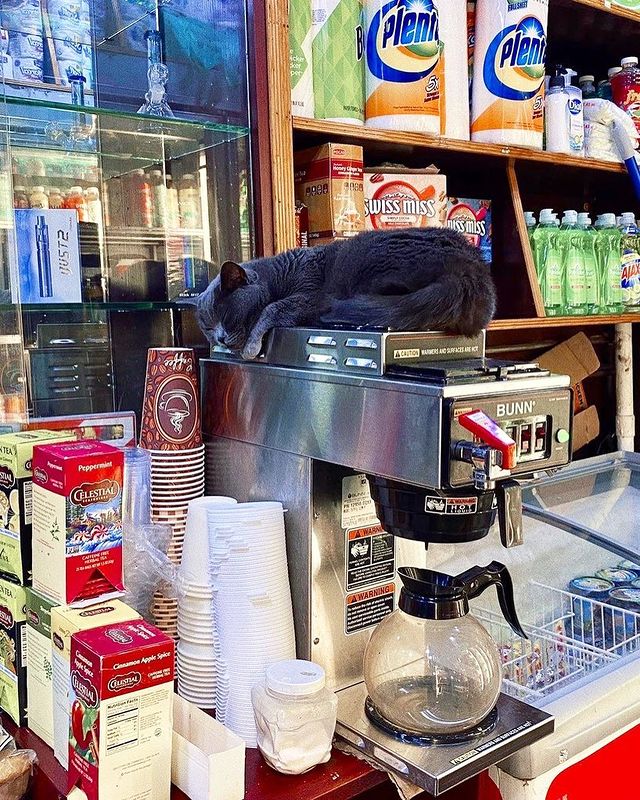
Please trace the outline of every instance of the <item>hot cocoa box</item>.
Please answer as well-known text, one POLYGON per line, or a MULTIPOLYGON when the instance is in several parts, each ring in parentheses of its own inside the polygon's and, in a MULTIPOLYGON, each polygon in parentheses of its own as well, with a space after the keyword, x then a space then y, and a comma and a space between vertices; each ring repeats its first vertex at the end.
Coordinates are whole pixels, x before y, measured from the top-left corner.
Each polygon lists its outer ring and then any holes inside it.
POLYGON ((45 443, 63 442, 71 438, 68 433, 40 430, 5 434, 0 436, 0 575, 23 585, 30 583, 31 579, 32 494, 32 460, 34 446, 45 443))
POLYGON ((123 591, 122 530, 122 514, 123 453, 119 449, 100 442, 81 441, 66 444, 37 446, 34 450, 33 465, 33 518, 32 533, 34 589, 58 604, 82 603, 101 598, 115 597, 123 591))
POLYGON ((26 601, 25 588, 4 580, 0 580, 0 707, 19 725, 26 724, 27 716, 26 645, 26 601))

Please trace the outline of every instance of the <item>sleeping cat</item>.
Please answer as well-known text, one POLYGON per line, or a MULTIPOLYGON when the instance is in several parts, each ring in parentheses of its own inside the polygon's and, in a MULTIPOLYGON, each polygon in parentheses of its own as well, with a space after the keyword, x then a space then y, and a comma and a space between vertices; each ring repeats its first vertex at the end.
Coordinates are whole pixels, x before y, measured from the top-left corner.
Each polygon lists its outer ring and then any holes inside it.
POLYGON ((255 359, 260 353, 264 335, 274 327, 351 325, 385 327, 400 330, 421 330, 438 329, 471 336, 487 325, 495 312, 495 291, 489 268, 476 249, 460 234, 448 229, 405 229, 391 232, 374 231, 324 246, 294 249, 275 256, 257 259, 242 266, 225 261, 220 273, 197 300, 197 314, 199 325, 210 341, 240 352, 245 359, 255 359))

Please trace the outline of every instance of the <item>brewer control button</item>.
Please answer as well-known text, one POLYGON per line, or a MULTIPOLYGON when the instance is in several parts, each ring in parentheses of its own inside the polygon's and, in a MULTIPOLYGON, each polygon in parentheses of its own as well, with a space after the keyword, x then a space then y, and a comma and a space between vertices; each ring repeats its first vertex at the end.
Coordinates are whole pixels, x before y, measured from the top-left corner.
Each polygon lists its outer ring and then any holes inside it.
POLYGON ((570 437, 569 432, 565 429, 560 428, 556 433, 555 437, 557 442, 564 444, 568 442, 570 437))

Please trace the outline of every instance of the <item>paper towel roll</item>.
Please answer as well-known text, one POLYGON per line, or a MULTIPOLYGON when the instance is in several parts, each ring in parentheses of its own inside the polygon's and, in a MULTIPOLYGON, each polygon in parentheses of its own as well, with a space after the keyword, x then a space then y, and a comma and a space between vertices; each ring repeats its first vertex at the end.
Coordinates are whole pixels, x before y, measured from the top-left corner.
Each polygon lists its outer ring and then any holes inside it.
POLYGON ((542 147, 544 99, 544 81, 548 8, 548 0, 528 0, 525 9, 522 3, 514 3, 509 0, 478 0, 476 15, 471 137, 474 141, 529 146, 538 148, 542 147))
POLYGON ((291 86, 292 95, 291 100, 293 115, 314 118, 314 105, 312 59, 312 25, 311 0, 290 0, 289 17, 289 35, 291 86))
POLYGON ((442 71, 443 81, 440 90, 445 99, 441 104, 440 132, 447 137, 469 141, 470 135, 469 89, 468 78, 468 37, 467 0, 440 0, 440 40, 442 44, 442 58, 444 65, 442 71))
POLYGON ((361 0, 312 0, 312 24, 313 30, 312 59, 315 118, 362 125, 364 120, 364 71, 363 48, 363 12, 361 0))
MULTIPOLYGON (((375 127, 440 134, 440 118, 442 67, 439 31, 440 17, 438 8, 433 0, 365 0, 366 37, 365 42, 366 64, 366 124, 375 127)), ((439 0, 442 5, 450 0, 439 0)))

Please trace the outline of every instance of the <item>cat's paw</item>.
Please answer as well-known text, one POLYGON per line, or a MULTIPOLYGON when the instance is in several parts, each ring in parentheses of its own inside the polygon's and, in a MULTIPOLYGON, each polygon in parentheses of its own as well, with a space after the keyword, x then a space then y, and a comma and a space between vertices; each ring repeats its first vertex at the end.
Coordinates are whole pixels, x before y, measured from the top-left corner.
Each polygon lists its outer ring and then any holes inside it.
POLYGON ((262 348, 262 341, 249 339, 246 344, 242 351, 241 355, 244 360, 255 360, 259 355, 262 348))

